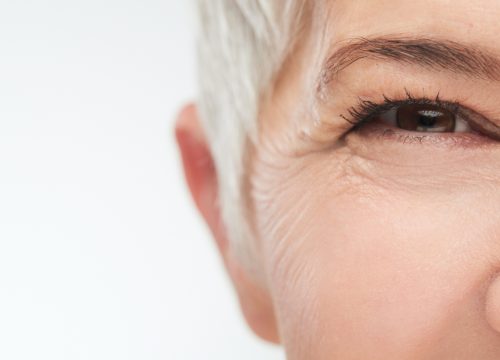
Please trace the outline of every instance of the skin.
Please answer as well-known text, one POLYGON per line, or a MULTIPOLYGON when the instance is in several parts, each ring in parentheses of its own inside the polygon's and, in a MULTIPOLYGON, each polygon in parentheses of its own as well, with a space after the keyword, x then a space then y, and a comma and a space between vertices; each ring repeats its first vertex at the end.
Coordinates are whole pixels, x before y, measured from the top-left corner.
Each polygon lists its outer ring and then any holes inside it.
POLYGON ((388 61, 362 60, 350 65, 332 81, 319 100, 314 86, 325 60, 338 45, 351 38, 401 34, 413 37, 431 37, 475 44, 500 58, 500 46, 497 41, 500 1, 435 0, 431 1, 369 0, 357 1, 326 1, 322 11, 312 12, 307 29, 277 78, 272 95, 262 106, 259 143, 251 148, 247 190, 250 195, 251 221, 259 251, 259 276, 248 272, 231 252, 217 206, 217 175, 194 106, 186 107, 179 117, 176 132, 189 186, 198 207, 210 227, 239 296, 243 312, 251 328, 264 339, 282 344, 290 360, 353 359, 500 359, 500 141, 487 136, 467 133, 428 134, 424 141, 401 141, 401 135, 416 135, 387 124, 369 124, 343 137, 350 126, 340 114, 347 114, 359 97, 380 103, 384 96, 403 99, 407 90, 415 97, 435 97, 459 103, 482 114, 496 126, 500 125, 499 82, 388 61), (387 127, 396 132, 395 136, 380 136, 387 127))

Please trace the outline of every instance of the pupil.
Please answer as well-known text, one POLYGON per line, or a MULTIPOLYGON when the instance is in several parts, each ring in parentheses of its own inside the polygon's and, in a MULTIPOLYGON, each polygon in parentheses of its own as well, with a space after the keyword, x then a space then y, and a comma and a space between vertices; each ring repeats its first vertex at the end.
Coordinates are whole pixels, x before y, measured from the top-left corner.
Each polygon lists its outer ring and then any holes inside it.
POLYGON ((443 114, 439 112, 435 111, 429 111, 423 110, 418 112, 419 116, 419 120, 421 124, 422 125, 426 127, 433 127, 437 122, 440 116, 444 115, 443 114))

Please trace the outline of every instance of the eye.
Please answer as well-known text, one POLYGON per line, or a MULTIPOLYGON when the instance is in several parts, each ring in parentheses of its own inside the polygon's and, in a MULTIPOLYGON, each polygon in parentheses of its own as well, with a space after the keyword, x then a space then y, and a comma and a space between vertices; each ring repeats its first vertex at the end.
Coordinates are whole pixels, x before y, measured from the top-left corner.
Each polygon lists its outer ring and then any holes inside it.
POLYGON ((468 137, 460 137, 469 143, 473 136, 476 141, 500 140, 500 126, 481 114, 476 112, 456 101, 445 101, 439 98, 439 94, 434 98, 415 98, 406 89, 406 99, 391 99, 384 95, 382 103, 361 99, 358 104, 348 109, 348 116, 340 113, 340 117, 347 121, 351 126, 343 136, 347 136, 350 132, 356 132, 362 129, 372 130, 390 127, 394 130, 401 130, 398 132, 406 132, 405 139, 409 136, 418 135, 417 139, 422 140, 421 133, 436 134, 433 138, 437 139, 439 134, 445 134, 446 140, 450 138, 447 134, 454 133, 467 133, 468 137))
POLYGON ((388 124, 403 130, 415 132, 430 132, 435 133, 458 132, 465 132, 470 130, 468 123, 459 117, 456 113, 441 106, 432 104, 400 104, 376 116, 376 118, 388 124))

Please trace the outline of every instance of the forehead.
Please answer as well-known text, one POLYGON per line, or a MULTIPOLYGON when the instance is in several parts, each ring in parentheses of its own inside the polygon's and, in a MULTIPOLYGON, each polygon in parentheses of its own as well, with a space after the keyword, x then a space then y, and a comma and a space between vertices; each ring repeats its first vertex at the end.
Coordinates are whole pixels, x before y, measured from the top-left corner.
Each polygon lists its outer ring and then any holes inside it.
POLYGON ((452 39, 467 42, 477 42, 484 46, 497 46, 497 32, 491 30, 500 29, 498 20, 500 15, 500 1, 495 0, 347 0, 337 0, 324 2, 326 18, 324 17, 326 32, 329 36, 339 40, 354 37, 400 33, 411 33, 415 34, 445 36, 452 39))

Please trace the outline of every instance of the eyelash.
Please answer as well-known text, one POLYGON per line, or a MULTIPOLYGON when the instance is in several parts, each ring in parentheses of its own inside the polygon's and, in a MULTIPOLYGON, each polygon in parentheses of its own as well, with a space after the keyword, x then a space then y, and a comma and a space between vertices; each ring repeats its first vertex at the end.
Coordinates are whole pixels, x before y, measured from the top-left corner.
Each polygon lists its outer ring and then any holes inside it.
POLYGON ((341 117, 352 125, 352 127, 349 132, 355 131, 371 121, 376 117, 396 107, 404 105, 412 105, 416 104, 425 105, 432 105, 440 107, 449 111, 456 116, 461 116, 461 107, 459 102, 454 101, 452 102, 440 100, 439 94, 433 99, 426 97, 417 98, 413 97, 409 91, 405 89, 406 99, 400 100, 390 98, 383 94, 384 101, 381 103, 377 103, 367 100, 359 99, 359 103, 348 110, 349 116, 341 114, 341 117))

